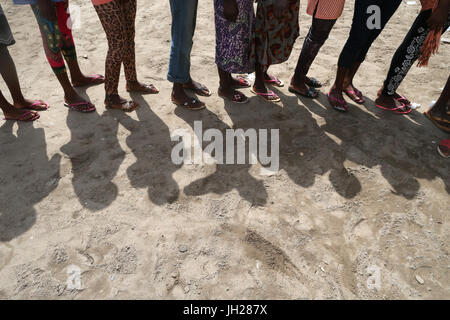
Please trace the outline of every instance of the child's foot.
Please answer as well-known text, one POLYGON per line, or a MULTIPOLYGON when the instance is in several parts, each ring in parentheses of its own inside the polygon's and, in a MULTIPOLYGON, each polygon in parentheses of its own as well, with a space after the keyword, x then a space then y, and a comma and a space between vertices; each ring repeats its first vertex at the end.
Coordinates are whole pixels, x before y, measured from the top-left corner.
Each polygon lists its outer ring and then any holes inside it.
POLYGON ((188 83, 183 84, 183 88, 186 89, 191 90, 196 94, 202 96, 208 97, 212 95, 211 91, 204 85, 195 81, 191 79, 188 83))
POLYGON ((74 91, 73 92, 65 95, 65 101, 64 105, 70 109, 75 111, 84 113, 88 113, 92 112, 96 110, 95 106, 91 103, 83 98, 74 91))
POLYGON ((278 87, 284 87, 284 85, 283 81, 282 81, 275 76, 274 75, 270 75, 266 72, 265 74, 264 72, 264 82, 271 85, 278 87))
POLYGON ((365 103, 365 99, 361 91, 360 91, 351 84, 347 86, 344 86, 344 93, 353 101, 358 104, 362 104, 365 103))
POLYGON ((379 108, 390 111, 394 111, 397 113, 410 113, 412 110, 409 106, 397 99, 393 96, 389 96, 384 94, 381 94, 375 101, 376 106, 379 108))
POLYGON ((105 100, 105 107, 108 109, 113 109, 120 110, 126 112, 131 112, 135 110, 139 107, 138 103, 134 101, 129 101, 121 97, 117 94, 107 96, 105 100))
POLYGON ((218 91, 218 95, 223 98, 235 103, 242 104, 248 103, 249 101, 248 97, 247 97, 242 93, 236 90, 231 88, 219 87, 218 91))
POLYGON ((321 82, 318 80, 314 78, 310 77, 305 77, 305 84, 310 87, 317 88, 321 88, 323 86, 321 82))
POLYGON ((332 88, 328 94, 328 100, 332 107, 336 110, 342 112, 347 112, 348 110, 348 106, 343 96, 341 91, 339 91, 334 88, 332 88))
POLYGON ((145 84, 141 83, 138 81, 127 81, 126 90, 129 92, 134 92, 144 94, 157 94, 160 92, 159 91, 154 85, 150 84, 145 84))
POLYGON ((251 83, 247 80, 241 76, 237 77, 232 77, 232 85, 233 87, 238 89, 243 88, 249 88, 251 87, 251 83))
POLYGON ((4 108, 3 107, 4 119, 8 120, 30 122, 34 121, 40 118, 39 114, 37 112, 15 108, 13 105, 9 105, 4 108))
POLYGON ((95 85, 103 84, 105 81, 105 77, 97 74, 98 75, 93 75, 87 76, 81 75, 73 77, 72 78, 72 83, 73 87, 81 87, 95 85))
POLYGON ((48 109, 49 109, 49 104, 45 102, 42 100, 32 100, 24 99, 21 101, 14 101, 14 107, 18 109, 23 109, 37 111, 44 111, 48 109))
POLYGON ((309 98, 316 98, 318 95, 317 91, 312 87, 308 87, 303 80, 301 81, 297 81, 293 78, 292 77, 291 82, 291 83, 288 90, 292 93, 300 95, 309 98))

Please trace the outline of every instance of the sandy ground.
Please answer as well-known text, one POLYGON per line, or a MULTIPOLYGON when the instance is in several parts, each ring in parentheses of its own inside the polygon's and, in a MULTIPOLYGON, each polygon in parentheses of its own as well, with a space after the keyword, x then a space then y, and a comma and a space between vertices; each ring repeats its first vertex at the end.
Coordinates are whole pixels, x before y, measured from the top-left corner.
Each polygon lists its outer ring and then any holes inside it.
MULTIPOLYGON (((170 42, 170 15, 168 1, 138 0, 137 37, 138 68, 141 79, 157 84, 161 90, 160 96, 134 97, 143 104, 137 113, 129 115, 103 110, 103 86, 80 91, 98 105, 98 112, 89 116, 67 111, 62 105, 62 92, 45 59, 36 22, 30 9, 1 0, 18 43, 11 48, 26 96, 47 99, 53 107, 34 124, 1 123, 0 131, 0 298, 117 299, 205 299, 209 298, 268 299, 450 299, 449 254, 450 162, 440 158, 435 151, 437 142, 446 136, 431 125, 420 112, 438 97, 449 73, 450 46, 443 44, 439 56, 433 57, 429 68, 413 68, 399 91, 423 107, 409 116, 399 116, 376 109, 373 100, 387 71, 391 57, 419 11, 419 7, 403 5, 373 47, 355 82, 370 97, 365 106, 352 105, 349 114, 339 114, 328 107, 323 93, 317 101, 296 98, 284 88, 278 91, 284 101, 270 105, 254 97, 247 106, 228 105, 216 95, 206 99, 208 110, 194 113, 174 108, 169 99, 170 85, 165 79, 170 42), (271 176, 260 175, 261 165, 174 165, 170 160, 172 145, 169 134, 179 128, 192 128, 194 120, 202 120, 204 128, 280 128, 280 172, 271 176), (81 271, 81 287, 73 288, 66 285, 76 267, 81 271)), ((87 72, 103 72, 107 44, 97 16, 89 1, 71 0, 82 9, 82 28, 74 31, 82 68, 87 72)), ((214 33, 212 1, 201 0, 193 57, 193 76, 217 91, 218 81, 214 61, 214 33)), ((353 1, 348 1, 345 12, 312 68, 311 74, 325 82, 324 93, 333 79, 338 54, 345 41, 351 21, 353 1)), ((302 2, 301 36, 289 61, 271 70, 283 79, 289 81, 310 22, 302 2)), ((4 83, 0 80, 0 89, 9 97, 4 83)))

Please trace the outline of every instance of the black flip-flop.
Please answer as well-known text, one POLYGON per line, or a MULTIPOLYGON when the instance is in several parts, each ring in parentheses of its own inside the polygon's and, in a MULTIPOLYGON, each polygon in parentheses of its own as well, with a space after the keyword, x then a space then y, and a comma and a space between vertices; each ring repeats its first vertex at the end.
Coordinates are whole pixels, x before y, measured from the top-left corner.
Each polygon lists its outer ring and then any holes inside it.
POLYGON ((323 85, 320 81, 315 78, 310 77, 309 80, 310 81, 305 81, 305 85, 306 84, 310 87, 317 88, 321 88, 323 85))
POLYGON ((294 89, 293 87, 289 86, 288 91, 295 94, 300 95, 304 97, 313 99, 318 97, 318 92, 313 87, 309 87, 306 93, 302 93, 294 89))

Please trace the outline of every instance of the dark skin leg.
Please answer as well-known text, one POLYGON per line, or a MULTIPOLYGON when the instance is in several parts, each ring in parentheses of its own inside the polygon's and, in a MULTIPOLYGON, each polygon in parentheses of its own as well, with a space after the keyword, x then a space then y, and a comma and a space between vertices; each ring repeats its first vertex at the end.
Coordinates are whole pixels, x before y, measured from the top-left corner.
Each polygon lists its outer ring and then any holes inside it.
POLYGON ((183 84, 183 88, 186 89, 192 90, 196 92, 198 92, 198 94, 203 93, 200 95, 205 96, 210 96, 211 94, 209 90, 203 85, 202 84, 191 79, 188 82, 183 84))
POLYGON ((106 95, 105 102, 108 106, 109 108, 127 111, 132 111, 139 107, 138 103, 133 101, 129 101, 121 97, 120 95, 116 94, 108 94, 110 95, 106 95))
POLYGON ((400 102, 395 99, 401 97, 397 94, 396 94, 392 96, 386 95, 382 93, 381 93, 375 101, 376 104, 382 106, 386 108, 393 109, 402 105, 400 102))
MULTIPOLYGON (((13 99, 13 104, 15 108, 22 109, 26 108, 32 105, 34 102, 30 100, 24 98, 21 89, 15 65, 13 60, 9 53, 8 49, 5 47, 0 47, 0 73, 2 76, 10 91, 11 95, 13 99)), ((42 110, 46 109, 44 108, 42 103, 42 110)), ((34 107, 39 108, 39 105, 34 107)))
POLYGON ((344 100, 343 93, 342 95, 344 88, 344 83, 346 76, 350 69, 342 67, 338 67, 335 81, 331 89, 329 94, 333 97, 337 99, 344 100))
POLYGON ((236 85, 240 83, 237 79, 233 78, 231 74, 225 71, 218 67, 218 71, 220 80, 219 94, 224 96, 230 100, 233 100, 235 95, 240 94, 236 89, 235 91, 236 85))
POLYGON ((438 100, 430 110, 431 115, 437 117, 444 119, 450 120, 450 77, 449 77, 442 93, 438 100))
POLYGON ((128 90, 134 92, 147 93, 151 93, 155 94, 160 92, 159 91, 155 86, 150 84, 150 85, 145 84, 138 81, 131 81, 127 80, 127 88, 130 89, 128 90))
POLYGON ((263 67, 257 63, 256 64, 255 78, 254 89, 255 91, 261 93, 267 93, 268 91, 264 81, 265 79, 266 72, 264 72, 263 67))
POLYGON ((305 94, 308 92, 308 88, 306 84, 304 83, 308 80, 307 79, 306 75, 302 74, 296 72, 292 78, 290 83, 292 88, 301 93, 305 94))
POLYGON ((78 94, 73 87, 68 77, 67 73, 57 74, 56 76, 62 87, 64 92, 65 101, 70 104, 75 103, 79 103, 85 101, 85 99, 78 94))
MULTIPOLYGON (((343 84, 343 88, 346 90, 350 90, 355 91, 355 87, 353 84, 354 77, 359 69, 360 66, 362 62, 355 62, 349 70, 348 68, 348 71, 345 76, 343 84)), ((356 96, 355 97, 356 99, 360 99, 356 96)))
POLYGON ((18 119, 25 114, 25 113, 30 112, 28 116, 24 118, 21 119, 24 120, 31 119, 36 116, 38 116, 36 112, 19 109, 10 104, 3 95, 0 90, 0 107, 4 114, 5 118, 13 120, 18 119))
MULTIPOLYGON (((185 84, 181 83, 174 83, 173 85, 172 96, 172 100, 173 100, 178 104, 191 103, 194 99, 186 94, 185 89, 185 84)), ((206 105, 202 102, 197 100, 196 104, 195 105, 199 107, 200 106, 204 106, 206 105)))
POLYGON ((79 87, 91 85, 95 85, 99 84, 104 83, 104 77, 102 77, 96 80, 93 80, 92 77, 86 76, 83 74, 81 70, 77 59, 71 61, 67 61, 68 69, 69 67, 71 79, 73 84, 79 87))

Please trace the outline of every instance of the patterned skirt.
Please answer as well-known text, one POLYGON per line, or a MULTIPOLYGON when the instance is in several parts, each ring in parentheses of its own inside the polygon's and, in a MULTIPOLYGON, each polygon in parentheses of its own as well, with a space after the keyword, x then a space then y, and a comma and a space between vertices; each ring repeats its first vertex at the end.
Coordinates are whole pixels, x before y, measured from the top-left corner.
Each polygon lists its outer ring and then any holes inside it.
POLYGON ((15 44, 15 41, 8 22, 1 6, 0 4, 0 46, 9 46, 15 44))
POLYGON ((263 66, 266 71, 270 65, 277 64, 287 61, 289 58, 296 40, 299 35, 299 18, 300 0, 289 0, 289 7, 288 12, 283 18, 276 18, 274 12, 274 0, 259 0, 257 8, 255 34, 253 43, 252 60, 256 61, 263 66))
POLYGON ((254 66, 250 62, 251 54, 254 26, 254 15, 253 0, 237 0, 239 12, 236 22, 231 22, 225 19, 224 14, 224 0, 214 0, 216 35, 216 63, 220 69, 230 73, 250 73, 254 71, 254 66))

